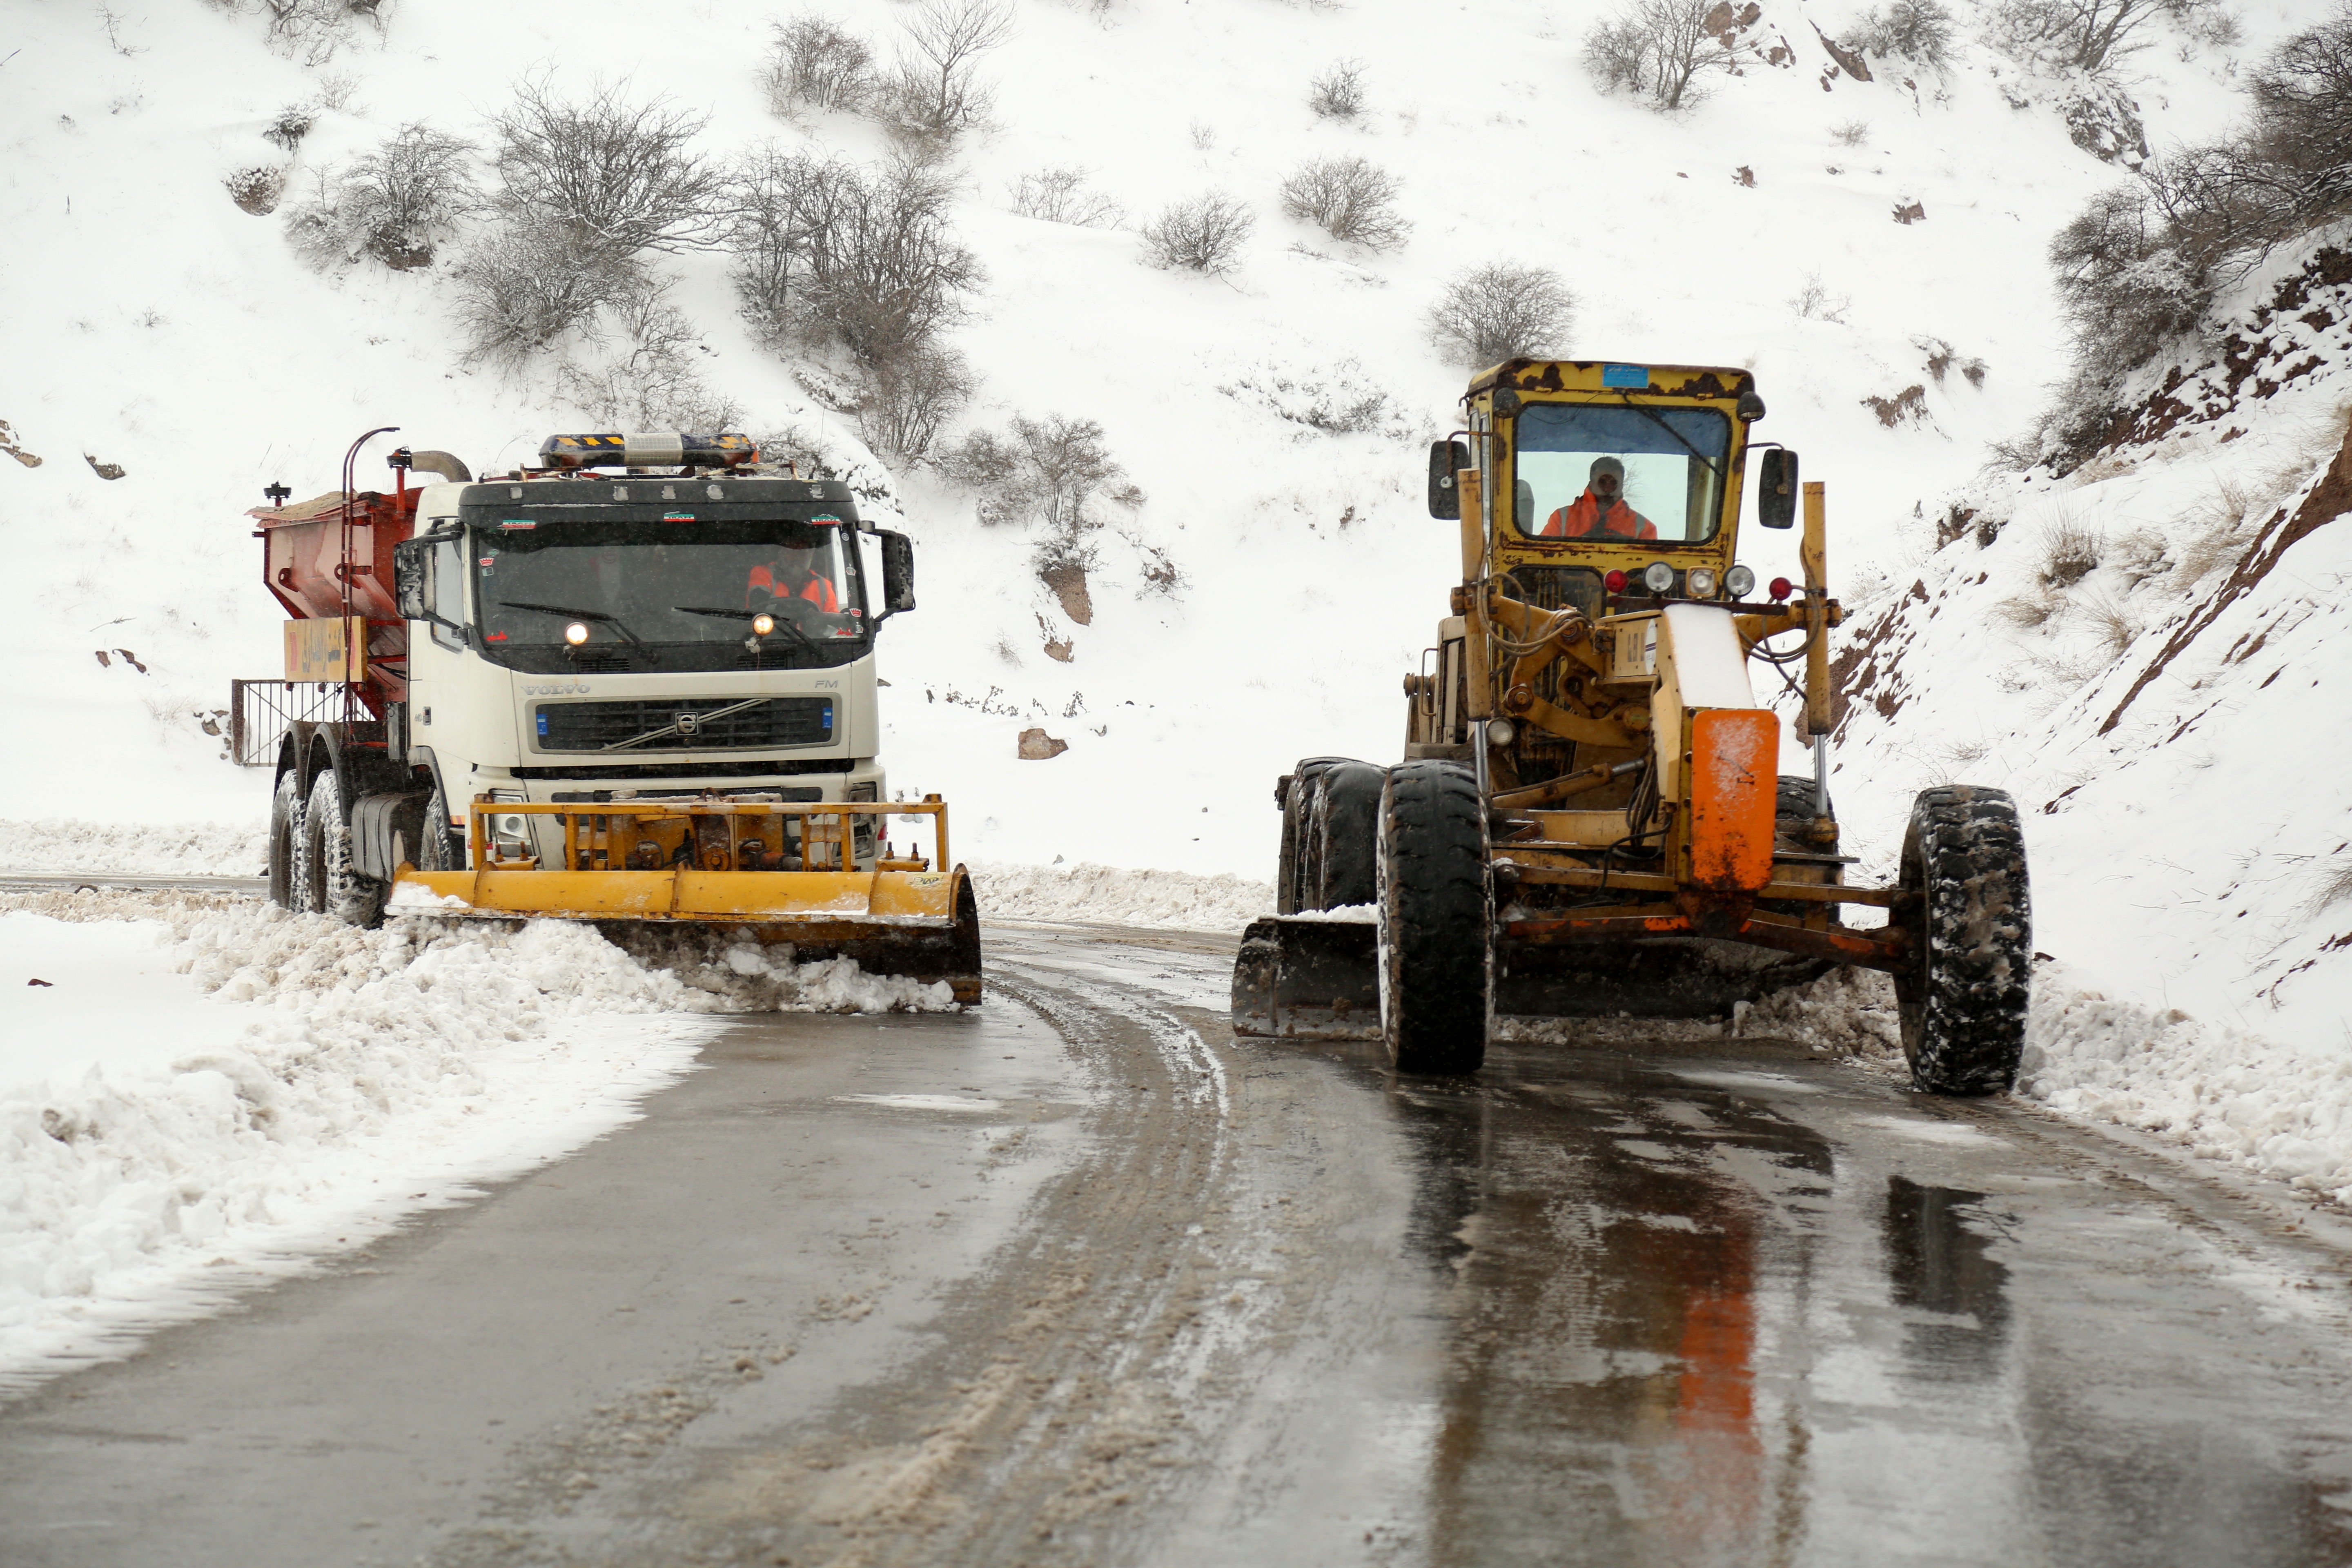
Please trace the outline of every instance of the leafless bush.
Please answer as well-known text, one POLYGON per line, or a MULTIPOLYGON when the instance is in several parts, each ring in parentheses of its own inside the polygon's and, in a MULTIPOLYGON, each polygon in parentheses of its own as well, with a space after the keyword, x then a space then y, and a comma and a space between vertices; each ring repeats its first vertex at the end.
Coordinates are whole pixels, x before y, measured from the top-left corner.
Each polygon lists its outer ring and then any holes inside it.
POLYGON ((1363 79, 1366 68, 1360 59, 1342 59, 1310 82, 1307 104, 1318 117, 1346 121, 1359 117, 1366 108, 1366 92, 1363 79))
POLYGON ((1895 428, 1904 425, 1925 426, 1930 423, 1924 384, 1913 384, 1891 396, 1868 395, 1859 400, 1862 405, 1870 408, 1882 426, 1888 428, 1895 428))
POLYGON ((277 51, 310 65, 322 64, 349 41, 357 26, 364 22, 381 28, 380 0, 223 0, 223 8, 234 12, 254 9, 263 16, 269 46, 277 51))
POLYGON ((877 104, 886 121, 903 137, 929 151, 944 151, 958 136, 985 121, 992 104, 992 94, 977 78, 977 58, 1008 40, 1013 30, 1013 11, 1008 0, 924 0, 906 24, 906 37, 897 63, 880 87, 877 104))
POLYGON ((614 345, 614 352, 587 367, 567 363, 558 376, 563 395, 593 418, 616 429, 713 431, 729 429, 740 423, 741 409, 732 402, 712 393, 701 378, 694 359, 704 345, 687 316, 667 300, 667 285, 640 279, 603 305, 593 338, 614 345))
POLYGON ((1898 58, 1925 68, 1940 70, 1949 65, 1959 31, 1951 10, 1939 0, 1892 0, 1865 13, 1852 32, 1855 43, 1864 53, 1881 58, 1898 58))
POLYGON ((1242 376, 1216 390, 1238 402, 1255 405, 1310 431, 1325 435, 1379 434, 1394 439, 1410 439, 1416 434, 1404 410, 1382 389, 1370 384, 1362 365, 1350 357, 1328 367, 1328 374, 1304 373, 1295 374, 1269 370, 1242 376))
POLYGON ((1284 209, 1289 216, 1317 223, 1336 239, 1378 250, 1403 244, 1412 225, 1396 211, 1395 202, 1402 183, 1360 156, 1312 159, 1286 180, 1281 188, 1284 209))
POLYGON ((919 463, 929 454, 944 424, 964 406, 978 384, 966 361, 952 350, 926 343, 863 375, 856 414, 861 437, 877 455, 919 463))
POLYGON ((264 139, 271 142, 290 156, 316 123, 316 110, 310 104, 293 104, 281 109, 262 132, 264 139))
POLYGON ((1866 121, 1857 119, 1843 122, 1831 129, 1831 136, 1839 144, 1851 147, 1861 145, 1868 137, 1870 127, 1866 121))
POLYGON ((462 218, 480 206, 480 196, 468 170, 473 144, 414 121, 342 169, 320 173, 315 195, 289 216, 289 236, 297 247, 320 267, 348 263, 366 256, 396 271, 429 266, 438 247, 453 237, 462 218))
POLYGON ((1925 354, 1925 367, 1938 385, 1942 384, 1948 374, 1955 370, 1972 386, 1981 388, 1988 374, 1988 367, 1982 358, 1963 355, 1947 341, 1920 334, 1912 339, 1913 345, 1925 354))
POLYGON ((1042 526, 1035 563, 1041 572, 1066 568, 1091 570, 1097 555, 1092 538, 1104 525, 1097 500, 1132 510, 1146 499, 1109 455, 1098 423, 1055 415, 1039 420, 1016 416, 1004 435, 977 430, 941 456, 940 467, 945 476, 979 492, 980 521, 990 525, 1028 521, 1042 526))
POLYGON ((1215 192, 1171 205, 1141 229, 1147 258, 1153 266, 1221 275, 1233 268, 1255 226, 1255 218, 1239 202, 1215 192))
POLYGON ((1852 303, 1850 296, 1832 295, 1819 273, 1808 273, 1798 293, 1788 301, 1790 308, 1801 319, 1816 320, 1842 325, 1846 324, 1846 313, 1852 303))
POLYGON ((1049 222, 1092 227, 1116 227, 1125 218, 1124 209, 1108 195, 1086 188, 1087 171, 1075 166, 1055 166, 1021 176, 1013 189, 1013 210, 1022 216, 1049 222))
POLYGON ((253 166, 236 171, 225 179, 224 184, 232 199, 241 209, 253 216, 267 216, 275 211, 285 187, 286 178, 283 169, 266 166, 253 166))
POLYGON ((562 234, 583 259, 613 266, 647 250, 668 251, 702 247, 721 227, 722 174, 690 146, 708 119, 659 98, 631 103, 615 86, 599 85, 579 104, 559 100, 544 75, 520 84, 515 102, 493 121, 496 163, 508 211, 533 226, 562 234))
POLYGON ((2023 65, 2054 78, 2103 76, 2127 57, 2147 47, 2144 32, 2149 24, 2167 16, 2192 29, 2208 25, 2203 19, 2221 9, 2221 0, 2000 0, 1989 16, 1989 39, 1998 47, 2023 65))
POLYGON ((2339 2, 2335 16, 2282 44, 2254 73, 2251 83, 2257 110, 2250 137, 2260 162, 2297 175, 2297 203, 2315 220, 2352 207, 2352 5, 2339 2))
POLYGON ((1659 111, 1673 111, 1696 103, 1705 97, 1703 77, 1730 69, 1738 56, 1709 26, 1712 0, 1630 0, 1623 9, 1594 28, 1586 40, 1582 59, 1588 74, 1602 92, 1625 91, 1645 95, 1659 111))
POLYGON ((1542 268, 1496 262, 1467 268, 1449 281, 1428 314, 1427 322, 1433 342, 1472 369, 1480 368, 1517 357, 1541 357, 1559 353, 1570 333, 1576 300, 1552 271, 1542 268))
POLYGON ((802 109, 854 112, 866 106, 876 87, 871 50, 866 43, 822 14, 805 13, 774 25, 761 75, 772 111, 784 116, 802 109))
POLYGON ((2060 513, 2044 523, 2040 539, 2042 560, 2036 577, 2046 587, 2058 590, 2071 587, 2101 565, 2106 544, 2101 532, 2068 513, 2060 513))
POLYGON ((568 229, 526 220, 503 225, 474 245, 451 268, 457 296, 456 316, 471 360, 512 364, 553 345, 569 332, 590 330, 598 308, 628 297, 643 281, 633 264, 581 253, 568 229))
POLYGON ((839 347, 866 372, 899 374, 938 333, 965 318, 965 300, 985 278, 977 258, 956 240, 950 224, 950 184, 935 170, 904 160, 868 174, 845 163, 768 148, 746 163, 732 189, 736 289, 746 320, 772 342, 793 337, 818 347, 839 347))

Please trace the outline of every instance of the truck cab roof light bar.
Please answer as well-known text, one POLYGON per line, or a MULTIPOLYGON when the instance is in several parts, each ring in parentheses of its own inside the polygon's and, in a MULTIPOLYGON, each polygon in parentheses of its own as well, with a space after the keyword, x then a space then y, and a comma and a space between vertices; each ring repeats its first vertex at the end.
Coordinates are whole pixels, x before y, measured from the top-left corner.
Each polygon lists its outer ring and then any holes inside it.
POLYGON ((756 446, 746 434, 688 434, 647 433, 553 435, 545 439, 540 449, 541 469, 581 470, 600 468, 731 468, 754 464, 760 456, 756 446))

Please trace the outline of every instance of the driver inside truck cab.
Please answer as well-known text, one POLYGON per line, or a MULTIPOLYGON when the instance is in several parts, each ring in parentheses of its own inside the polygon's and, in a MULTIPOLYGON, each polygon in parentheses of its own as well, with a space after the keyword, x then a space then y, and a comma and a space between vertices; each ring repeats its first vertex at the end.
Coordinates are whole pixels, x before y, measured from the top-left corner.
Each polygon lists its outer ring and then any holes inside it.
POLYGON ((746 608, 758 612, 777 598, 798 598, 814 605, 821 612, 836 615, 840 609, 839 595, 830 576, 818 568, 819 551, 784 548, 770 563, 751 566, 747 582, 746 608))
POLYGON ((1624 463, 1614 456, 1602 456, 1592 461, 1586 490, 1571 502, 1552 511, 1540 531, 1540 537, 1589 537, 1598 535, 1654 541, 1658 536, 1656 526, 1623 501, 1624 463))

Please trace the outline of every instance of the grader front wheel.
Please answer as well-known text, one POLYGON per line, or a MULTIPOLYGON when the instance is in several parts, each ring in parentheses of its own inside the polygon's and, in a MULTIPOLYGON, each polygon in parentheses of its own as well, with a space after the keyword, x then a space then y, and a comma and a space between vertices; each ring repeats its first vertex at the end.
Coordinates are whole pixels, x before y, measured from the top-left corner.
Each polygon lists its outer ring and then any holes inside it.
POLYGON ((1972 786, 1947 786, 1922 792, 1915 803, 1902 852, 1900 883, 1912 946, 1908 963, 1895 975, 1904 1047, 1916 1087, 1932 1094, 1971 1095, 2004 1092, 2014 1086, 2024 1043, 2032 953, 2027 871, 2021 831, 2013 802, 2003 791, 1972 786))
POLYGON ((1381 1030, 1391 1061, 1400 1072, 1443 1075, 1473 1073, 1484 1065, 1493 982, 1492 903, 1486 869, 1487 850, 1484 806, 1472 772, 1459 763, 1423 760, 1391 767, 1381 802, 1378 845, 1377 952, 1381 1030))

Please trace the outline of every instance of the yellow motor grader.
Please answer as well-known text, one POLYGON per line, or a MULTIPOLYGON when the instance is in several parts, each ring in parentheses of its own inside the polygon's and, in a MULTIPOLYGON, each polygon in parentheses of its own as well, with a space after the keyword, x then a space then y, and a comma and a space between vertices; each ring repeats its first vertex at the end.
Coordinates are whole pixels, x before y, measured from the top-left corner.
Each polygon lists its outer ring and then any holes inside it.
POLYGON ((1407 675, 1403 760, 1386 766, 1331 756, 1305 759, 1275 789, 1284 814, 1276 915, 1248 927, 1236 966, 1232 1009, 1238 1033, 1310 1038, 1380 1037, 1400 1071, 1442 1074, 1477 1070, 1496 1016, 1708 1017, 1846 963, 1891 973, 1914 1081, 1934 1093, 1994 1093, 2012 1086, 2022 1047, 2032 954, 2026 866, 2014 804, 1999 789, 1944 785, 1916 796, 1894 887, 1850 886, 1828 784, 1832 701, 1827 641, 1843 615, 1827 586, 1823 486, 1800 482, 1796 453, 1750 437, 1766 406, 1739 369, 1515 359, 1473 379, 1465 426, 1432 448, 1430 513, 1460 522, 1462 578, 1420 669, 1407 675), (1736 555, 1752 447, 1759 525, 1789 530, 1802 510, 1801 587, 1776 578, 1763 593, 1736 555), (1780 773, 1781 720, 1762 700, 1782 686, 1801 697, 1812 753, 1810 773, 1780 773), (1884 924, 1845 924, 1850 906, 1885 910, 1884 924))

